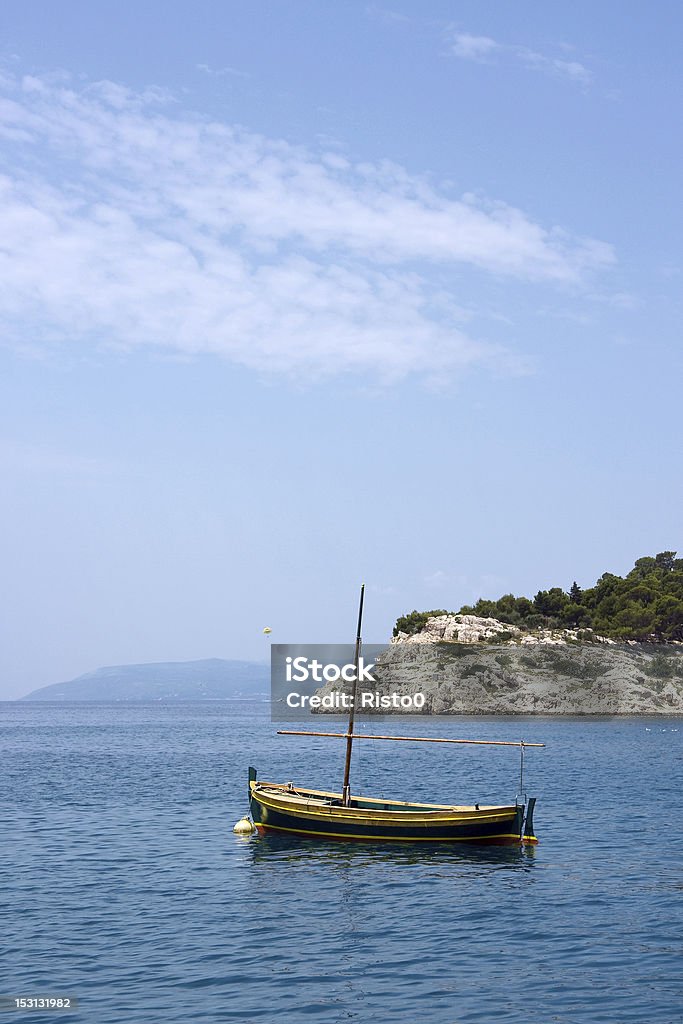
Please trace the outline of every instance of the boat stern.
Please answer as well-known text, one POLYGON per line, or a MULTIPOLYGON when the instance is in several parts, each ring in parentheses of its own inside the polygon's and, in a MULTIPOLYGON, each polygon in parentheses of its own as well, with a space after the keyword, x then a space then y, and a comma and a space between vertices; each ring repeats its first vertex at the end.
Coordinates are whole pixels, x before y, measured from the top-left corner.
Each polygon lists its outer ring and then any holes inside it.
POLYGON ((526 812, 524 820, 524 824, 521 836, 521 840, 523 844, 537 844, 538 840, 534 833, 533 815, 536 801, 536 797, 530 797, 526 806, 526 812))

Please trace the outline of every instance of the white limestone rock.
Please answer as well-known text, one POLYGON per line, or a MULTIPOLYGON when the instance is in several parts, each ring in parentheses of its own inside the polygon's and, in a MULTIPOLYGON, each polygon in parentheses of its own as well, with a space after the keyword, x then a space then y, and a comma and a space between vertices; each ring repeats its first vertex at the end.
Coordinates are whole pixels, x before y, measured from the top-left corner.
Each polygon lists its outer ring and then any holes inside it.
POLYGON ((392 643, 452 642, 473 644, 488 640, 503 633, 519 636, 522 632, 519 628, 492 618, 484 618, 472 615, 444 615, 430 617, 421 631, 412 635, 401 633, 392 639, 392 643))

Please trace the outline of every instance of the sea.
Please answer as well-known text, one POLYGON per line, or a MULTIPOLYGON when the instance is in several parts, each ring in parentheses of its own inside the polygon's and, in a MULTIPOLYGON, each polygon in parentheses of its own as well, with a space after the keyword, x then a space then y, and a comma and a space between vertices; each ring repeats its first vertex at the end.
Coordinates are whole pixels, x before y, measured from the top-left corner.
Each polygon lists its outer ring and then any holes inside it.
POLYGON ((247 812, 247 770, 253 764, 263 779, 338 790, 344 763, 341 740, 277 735, 265 701, 211 701, 180 703, 83 703, 5 702, 0 705, 0 921, 0 1021, 178 1024, 220 1022, 296 1024, 530 1024, 683 1024, 683 721, 676 718, 433 717, 384 719, 382 731, 416 735, 542 742, 546 747, 527 749, 522 782, 517 748, 359 741, 351 776, 356 793, 439 802, 508 802, 522 789, 536 798, 536 848, 367 844, 284 837, 242 837, 233 833, 233 824, 247 812), (12 1009, 15 998, 71 998, 71 1009, 12 1009))

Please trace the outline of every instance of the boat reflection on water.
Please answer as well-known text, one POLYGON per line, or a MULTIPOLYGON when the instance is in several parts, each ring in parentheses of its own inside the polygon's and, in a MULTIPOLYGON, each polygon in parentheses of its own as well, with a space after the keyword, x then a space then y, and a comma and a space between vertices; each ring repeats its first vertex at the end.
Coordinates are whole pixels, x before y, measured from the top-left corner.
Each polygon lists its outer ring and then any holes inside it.
POLYGON ((272 834, 254 835, 250 837, 234 837, 245 845, 245 860, 254 865, 305 865, 309 869, 341 872, 383 866, 398 867, 416 865, 424 867, 474 867, 490 869, 515 869, 530 870, 535 865, 536 847, 532 845, 505 846, 501 845, 439 844, 374 842, 370 844, 357 842, 353 843, 272 834))

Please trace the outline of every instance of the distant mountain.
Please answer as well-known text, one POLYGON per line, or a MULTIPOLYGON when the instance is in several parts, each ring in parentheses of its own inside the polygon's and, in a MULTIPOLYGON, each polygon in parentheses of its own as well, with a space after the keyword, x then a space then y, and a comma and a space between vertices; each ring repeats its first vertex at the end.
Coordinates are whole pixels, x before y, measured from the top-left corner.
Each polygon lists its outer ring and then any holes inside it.
POLYGON ((207 659, 198 661, 126 665, 100 668, 69 681, 53 684, 34 690, 22 699, 29 700, 60 701, 64 700, 83 701, 175 700, 196 699, 220 699, 268 695, 270 688, 270 666, 265 663, 217 659, 207 659))

